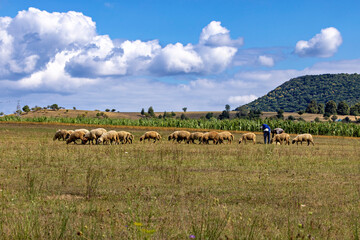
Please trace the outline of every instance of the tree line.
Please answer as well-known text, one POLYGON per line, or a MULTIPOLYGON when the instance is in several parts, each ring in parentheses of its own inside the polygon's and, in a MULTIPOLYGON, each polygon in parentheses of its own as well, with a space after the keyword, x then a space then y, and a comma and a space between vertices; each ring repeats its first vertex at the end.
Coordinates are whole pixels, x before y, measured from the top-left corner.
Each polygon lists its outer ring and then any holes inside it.
POLYGON ((336 102, 332 100, 328 101, 325 105, 321 103, 317 103, 317 101, 316 100, 312 100, 308 105, 306 109, 305 110, 306 113, 321 114, 325 117, 329 117, 332 115, 346 115, 359 116, 360 114, 360 102, 355 104, 351 106, 345 101, 341 101, 337 105, 336 102))

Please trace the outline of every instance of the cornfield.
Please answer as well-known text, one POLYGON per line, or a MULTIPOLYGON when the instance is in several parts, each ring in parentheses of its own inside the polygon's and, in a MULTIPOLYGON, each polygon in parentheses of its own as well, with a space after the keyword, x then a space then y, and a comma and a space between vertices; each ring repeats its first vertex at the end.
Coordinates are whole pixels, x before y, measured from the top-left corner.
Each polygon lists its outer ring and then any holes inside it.
POLYGON ((261 119, 256 120, 238 119, 225 120, 211 119, 210 120, 196 119, 183 120, 177 119, 165 119, 147 118, 135 120, 127 119, 93 118, 79 117, 75 118, 51 117, 43 117, 27 118, 12 116, 5 116, 0 118, 0 121, 13 122, 33 122, 56 123, 81 124, 104 125, 131 126, 165 127, 174 128, 208 129, 226 130, 233 131, 261 131, 261 126, 264 122, 272 128, 280 127, 288 133, 293 134, 308 133, 316 135, 344 136, 355 137, 360 137, 360 125, 352 123, 326 122, 296 122, 287 120, 261 119))

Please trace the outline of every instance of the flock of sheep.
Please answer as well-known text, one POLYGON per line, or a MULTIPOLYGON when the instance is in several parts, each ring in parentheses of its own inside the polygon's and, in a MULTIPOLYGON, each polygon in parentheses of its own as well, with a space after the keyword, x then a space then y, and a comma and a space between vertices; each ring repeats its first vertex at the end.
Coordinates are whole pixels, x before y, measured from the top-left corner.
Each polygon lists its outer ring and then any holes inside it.
MULTIPOLYGON (((127 143, 132 144, 134 139, 134 135, 125 131, 113 131, 115 130, 107 131, 104 127, 91 130, 83 129, 69 130, 61 129, 57 130, 53 139, 54 140, 64 140, 68 144, 73 142, 77 145, 76 141, 80 139, 82 144, 95 144, 107 144, 125 144, 127 143)), ((197 140, 199 144, 207 144, 211 141, 215 144, 221 144, 227 141, 230 145, 234 139, 234 137, 229 131, 219 132, 213 131, 204 133, 202 132, 197 132, 191 133, 187 131, 175 131, 168 136, 169 141, 181 143, 183 141, 188 144, 193 143, 197 140)), ((286 133, 279 134, 275 134, 271 139, 271 143, 282 144, 290 144, 290 135, 286 133)), ((154 140, 154 143, 161 140, 161 135, 155 131, 149 131, 140 136, 140 142, 147 140, 154 140)), ((301 134, 292 139, 292 144, 306 142, 310 145, 311 142, 314 146, 313 138, 311 134, 301 134)), ((250 141, 256 144, 256 135, 253 133, 246 133, 241 136, 239 143, 250 141)))

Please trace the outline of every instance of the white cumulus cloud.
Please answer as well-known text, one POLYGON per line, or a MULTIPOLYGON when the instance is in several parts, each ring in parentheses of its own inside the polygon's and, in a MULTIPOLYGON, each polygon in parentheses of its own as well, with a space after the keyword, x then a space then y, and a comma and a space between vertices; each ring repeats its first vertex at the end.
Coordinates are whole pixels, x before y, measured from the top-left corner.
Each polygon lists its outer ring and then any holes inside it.
POLYGON ((316 35, 308 41, 301 40, 297 42, 295 49, 296 54, 302 57, 320 57, 324 58, 333 56, 336 52, 338 48, 342 43, 342 38, 341 34, 337 29, 333 27, 322 29, 320 33, 316 35))
POLYGON ((242 104, 246 104, 258 98, 256 97, 258 96, 256 96, 252 94, 248 95, 236 96, 230 96, 228 99, 229 103, 232 104, 238 104, 238 105, 242 104))
POLYGON ((220 21, 212 21, 205 27, 203 29, 200 36, 199 43, 204 45, 215 46, 241 46, 243 43, 243 38, 239 38, 234 40, 230 38, 230 31, 224 27, 222 26, 220 21))
POLYGON ((267 67, 271 67, 274 66, 274 59, 271 57, 263 55, 262 55, 258 57, 258 60, 260 64, 267 67))
POLYGON ((229 30, 222 26, 220 22, 213 21, 203 28, 198 43, 192 44, 175 43, 161 46, 158 40, 145 41, 137 40, 133 41, 112 39, 107 35, 97 35, 96 30, 96 23, 89 17, 79 12, 47 12, 32 7, 27 10, 19 11, 15 18, 5 17, 0 17, 0 80, 17 82, 10 85, 41 91, 50 88, 54 91, 63 91, 68 88, 68 82, 75 82, 74 86, 80 86, 108 77, 143 76, 162 76, 196 74, 202 75, 222 72, 230 66, 237 51, 237 47, 242 44, 242 38, 231 39, 229 30))

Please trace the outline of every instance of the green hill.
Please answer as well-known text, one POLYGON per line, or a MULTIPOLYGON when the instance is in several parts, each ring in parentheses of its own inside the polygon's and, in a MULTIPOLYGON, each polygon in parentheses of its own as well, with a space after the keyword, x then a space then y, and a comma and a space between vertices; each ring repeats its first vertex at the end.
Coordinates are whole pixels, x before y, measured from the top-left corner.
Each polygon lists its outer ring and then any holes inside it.
POLYGON ((282 109, 287 112, 292 112, 305 109, 311 100, 315 100, 319 103, 325 103, 331 100, 335 101, 337 103, 341 101, 345 101, 350 105, 360 102, 360 74, 324 74, 322 75, 310 75, 294 78, 284 83, 264 96, 259 98, 248 104, 246 106, 253 109, 258 109, 262 111, 277 111, 278 109, 282 109))

